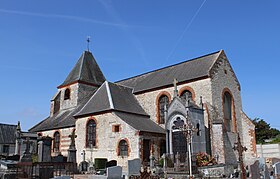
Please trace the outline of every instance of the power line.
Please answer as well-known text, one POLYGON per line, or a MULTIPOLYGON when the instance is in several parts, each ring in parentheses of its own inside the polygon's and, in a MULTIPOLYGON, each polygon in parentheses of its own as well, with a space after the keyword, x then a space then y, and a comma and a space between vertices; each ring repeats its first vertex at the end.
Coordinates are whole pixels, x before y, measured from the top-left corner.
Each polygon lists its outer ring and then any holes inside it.
POLYGON ((175 44, 173 48, 167 57, 164 63, 165 64, 171 56, 172 56, 178 45, 182 39, 186 32, 190 27, 192 23, 200 11, 203 6, 207 0, 204 0, 198 9, 192 17, 188 24, 185 27, 182 33, 179 38, 175 44))

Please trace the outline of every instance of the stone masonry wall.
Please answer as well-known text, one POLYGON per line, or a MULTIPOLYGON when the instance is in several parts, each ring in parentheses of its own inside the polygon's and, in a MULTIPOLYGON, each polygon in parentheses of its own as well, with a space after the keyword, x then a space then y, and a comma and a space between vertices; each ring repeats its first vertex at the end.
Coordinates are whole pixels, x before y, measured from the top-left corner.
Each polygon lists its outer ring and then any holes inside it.
POLYGON ((246 158, 246 165, 249 165, 254 163, 257 156, 256 140, 255 133, 255 127, 251 121, 243 111, 242 113, 242 119, 243 125, 242 123, 243 133, 243 142, 247 149, 247 150, 245 153, 244 158, 246 158))
MULTIPOLYGON (((159 96, 163 93, 167 93, 169 94, 171 99, 169 100, 171 101, 174 95, 174 87, 168 87, 170 88, 166 88, 149 92, 148 92, 141 94, 137 94, 136 97, 143 108, 153 121, 157 123, 157 101, 159 96)), ((197 81, 178 85, 178 89, 179 93, 183 91, 185 89, 191 89, 193 90, 189 90, 194 92, 193 96, 195 101, 198 106, 200 102, 200 96, 202 96, 204 104, 206 102, 212 103, 211 87, 209 78, 201 80, 197 81)), ((208 124, 208 115, 205 111, 204 117, 205 115, 205 125, 208 124)), ((162 127, 164 127, 163 124, 162 127)))
MULTIPOLYGON (((69 127, 71 128, 66 128, 54 130, 45 131, 43 132, 39 132, 43 135, 41 136, 48 136, 53 138, 54 136, 54 134, 57 130, 60 134, 60 151, 62 155, 66 156, 68 155, 68 151, 71 140, 69 137, 74 129, 74 127, 69 127)), ((52 149, 52 156, 54 156, 54 153, 52 149)), ((52 144, 52 148, 53 150, 53 146, 52 144)))
POLYGON ((138 131, 137 131, 123 121, 117 116, 113 112, 104 114, 88 117, 81 118, 76 121, 76 133, 77 137, 76 139, 77 157, 77 161, 79 164, 82 160, 81 152, 82 153, 84 149, 86 153, 86 160, 89 161, 92 155, 93 161, 95 157, 101 158, 106 158, 109 160, 117 160, 118 166, 123 166, 123 170, 127 170, 127 160, 138 158, 140 157, 139 152, 139 140, 138 131), (97 140, 97 146, 92 149, 86 147, 86 128, 87 122, 92 119, 95 120, 97 127, 96 126, 97 140), (127 157, 122 157, 117 155, 117 150, 120 139, 127 139, 129 147, 128 151, 130 155, 127 157), (120 132, 112 132, 113 125, 120 125, 120 132))
MULTIPOLYGON (((232 125, 231 132, 225 132, 224 135, 229 138, 229 142, 225 142, 225 151, 231 151, 233 146, 237 139, 236 132, 239 132, 241 139, 243 145, 247 145, 245 146, 249 148, 251 143, 246 142, 251 140, 249 132, 253 127, 248 125, 244 126, 244 119, 242 116, 242 104, 240 90, 240 86, 234 73, 232 68, 223 52, 222 53, 216 63, 213 67, 211 73, 212 97, 213 101, 212 105, 215 106, 219 114, 221 114, 222 121, 224 121, 223 108, 223 95, 225 91, 229 91, 232 96, 234 105, 232 107, 233 111, 232 112, 232 125), (236 125, 234 122, 236 119, 236 125)), ((231 163, 239 157, 236 156, 226 155, 226 157, 233 157, 225 160, 231 163)), ((215 148, 217 146, 211 146, 215 148)))
POLYGON ((78 94, 79 84, 77 83, 70 85, 57 90, 61 91, 60 104, 60 110, 66 109, 77 106, 78 102, 78 94), (68 87, 70 90, 70 99, 66 100, 64 100, 65 91, 68 87))

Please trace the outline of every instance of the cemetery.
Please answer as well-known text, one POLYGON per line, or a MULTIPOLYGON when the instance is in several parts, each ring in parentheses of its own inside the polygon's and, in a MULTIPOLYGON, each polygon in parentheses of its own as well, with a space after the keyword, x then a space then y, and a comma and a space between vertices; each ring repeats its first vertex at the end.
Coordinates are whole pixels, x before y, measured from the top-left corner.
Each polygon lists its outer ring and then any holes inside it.
MULTIPOLYGON (((66 179, 70 178, 79 179, 111 179, 130 178, 132 179, 147 178, 157 179, 162 178, 204 178, 212 177, 223 178, 229 177, 234 178, 250 178, 254 179, 263 178, 268 178, 272 176, 280 178, 280 159, 274 158, 270 160, 265 160, 265 158, 259 158, 251 165, 245 167, 243 163, 243 153, 247 149, 241 145, 240 138, 236 141, 234 149, 239 153, 239 164, 236 166, 232 165, 218 164, 218 156, 212 157, 203 152, 198 153, 194 155, 188 152, 181 157, 178 151, 175 156, 168 154, 163 154, 159 161, 155 159, 153 150, 151 148, 149 162, 143 163, 139 157, 132 160, 128 160, 127 170, 123 170, 123 166, 119 166, 116 160, 109 160, 106 158, 98 158, 90 156, 88 161, 85 151, 80 154, 84 159, 78 164, 76 160, 77 156, 75 140, 76 136, 74 131, 68 136, 71 141, 68 150, 67 158, 58 151, 56 156, 51 156, 53 138, 46 136, 37 136, 36 142, 28 137, 18 142, 19 136, 21 136, 20 125, 15 131, 15 136, 17 133, 17 143, 16 147, 19 152, 24 148, 24 152, 17 154, 7 156, 0 160, 0 175, 2 179, 23 178, 38 178, 42 179, 57 178, 66 179), (37 148, 32 144, 36 143, 37 148)), ((191 128, 182 129, 187 143, 192 137, 191 128)))

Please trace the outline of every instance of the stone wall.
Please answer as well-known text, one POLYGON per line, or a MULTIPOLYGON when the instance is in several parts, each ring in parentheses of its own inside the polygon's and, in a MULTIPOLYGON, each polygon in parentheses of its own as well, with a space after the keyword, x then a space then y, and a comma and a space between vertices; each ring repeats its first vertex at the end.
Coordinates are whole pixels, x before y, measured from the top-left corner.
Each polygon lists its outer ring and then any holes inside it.
MULTIPOLYGON (((141 94, 137 94, 136 97, 139 102, 143 108, 153 121, 157 123, 157 118, 158 120, 157 113, 157 101, 160 95, 168 93, 170 96, 170 102, 174 96, 174 87, 168 87, 170 88, 166 88, 148 92, 141 94)), ((208 102, 212 103, 211 87, 209 78, 205 79, 203 79, 198 81, 187 83, 182 84, 178 85, 178 88, 179 94, 185 89, 187 89, 194 92, 193 97, 194 97, 194 101, 199 105, 200 101, 200 96, 202 96, 203 100, 203 102, 208 102)), ((207 113, 205 113, 205 124, 208 124, 208 120, 207 113)), ((161 126, 164 127, 164 125, 161 126)))
POLYGON ((257 153, 259 157, 266 158, 279 158, 280 160, 280 144, 258 144, 260 145, 256 145, 257 153))
POLYGON ((78 93, 79 85, 80 84, 76 83, 59 89, 57 90, 61 91, 60 102, 60 110, 66 109, 77 106, 78 102, 78 93), (67 88, 70 89, 70 99, 64 100, 65 92, 65 91, 67 88))
MULTIPOLYGON (((225 161, 227 163, 232 164, 236 163, 237 157, 237 153, 233 151, 234 142, 236 142, 237 138, 236 132, 239 132, 241 137, 243 133, 241 113, 242 109, 240 90, 240 85, 231 66, 223 52, 221 52, 219 59, 215 63, 210 71, 211 79, 212 96, 213 102, 211 105, 213 105, 217 111, 219 115, 217 116, 221 119, 211 119, 214 120, 218 120, 222 122, 223 126, 222 132, 223 132, 224 143, 225 161), (225 92, 229 92, 232 98, 232 102, 231 107, 232 111, 231 128, 226 130, 224 124, 224 114, 223 97, 225 92)), ((216 144, 211 148, 219 148, 221 144, 216 144)), ((214 128, 212 133, 215 133, 214 128)))
POLYGON ((76 131, 77 139, 76 137, 77 159, 78 164, 82 161, 82 156, 80 155, 85 149, 86 155, 86 160, 90 160, 92 154, 92 158, 106 158, 109 160, 117 160, 118 165, 125 167, 122 169, 126 170, 127 164, 127 160, 129 160, 140 157, 139 150, 140 152, 139 141, 139 135, 138 131, 133 128, 120 119, 120 118, 113 113, 107 113, 103 114, 81 118, 76 121, 76 131), (86 147, 86 128, 87 122, 92 119, 95 120, 96 124, 97 144, 93 149, 86 147), (129 155, 126 157, 122 157, 117 155, 118 145, 120 140, 125 139, 128 141, 129 148, 128 151, 129 155), (120 132, 113 132, 113 125, 120 125, 120 132))
MULTIPOLYGON (((69 137, 74 129, 74 127, 69 127, 71 128, 65 128, 56 130, 52 130, 41 132, 42 136, 48 136, 53 138, 54 136, 54 134, 57 130, 60 134, 60 151, 62 155, 66 156, 68 155, 68 151, 67 151, 71 142, 71 139, 69 137)), ((52 146, 52 156, 54 156, 53 147, 53 143, 52 146)))
POLYGON ((256 159, 257 155, 256 141, 255 132, 255 127, 254 125, 244 112, 242 112, 242 118, 243 126, 242 124, 243 132, 243 144, 247 149, 244 156, 246 164, 246 165, 250 165, 254 163, 256 159))

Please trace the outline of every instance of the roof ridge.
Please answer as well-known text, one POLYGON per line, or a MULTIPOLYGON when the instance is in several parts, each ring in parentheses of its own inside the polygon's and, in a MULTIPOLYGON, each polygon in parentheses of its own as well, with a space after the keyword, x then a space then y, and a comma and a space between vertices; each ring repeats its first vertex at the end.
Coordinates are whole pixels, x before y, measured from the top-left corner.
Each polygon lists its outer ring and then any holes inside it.
POLYGON ((175 64, 164 67, 150 71, 137 75, 127 78, 120 80, 114 82, 117 83, 131 79, 145 75, 151 73, 165 69, 175 66, 188 62, 189 62, 200 59, 201 58, 215 54, 220 52, 222 50, 218 50, 220 51, 217 51, 204 55, 198 57, 192 58, 188 60, 183 61, 175 64))
POLYGON ((208 74, 209 74, 215 64, 217 60, 218 58, 219 60, 219 58, 224 51, 221 49, 219 52, 219 54, 217 58, 210 67, 209 70, 208 74))
POLYGON ((110 87, 108 82, 106 79, 105 83, 107 92, 107 95, 109 100, 110 108, 113 109, 114 109, 113 99, 111 93, 110 87))
POLYGON ((82 69, 84 64, 85 56, 85 52, 83 52, 81 60, 82 60, 81 65, 79 71, 78 80, 82 79, 81 78, 82 69))

